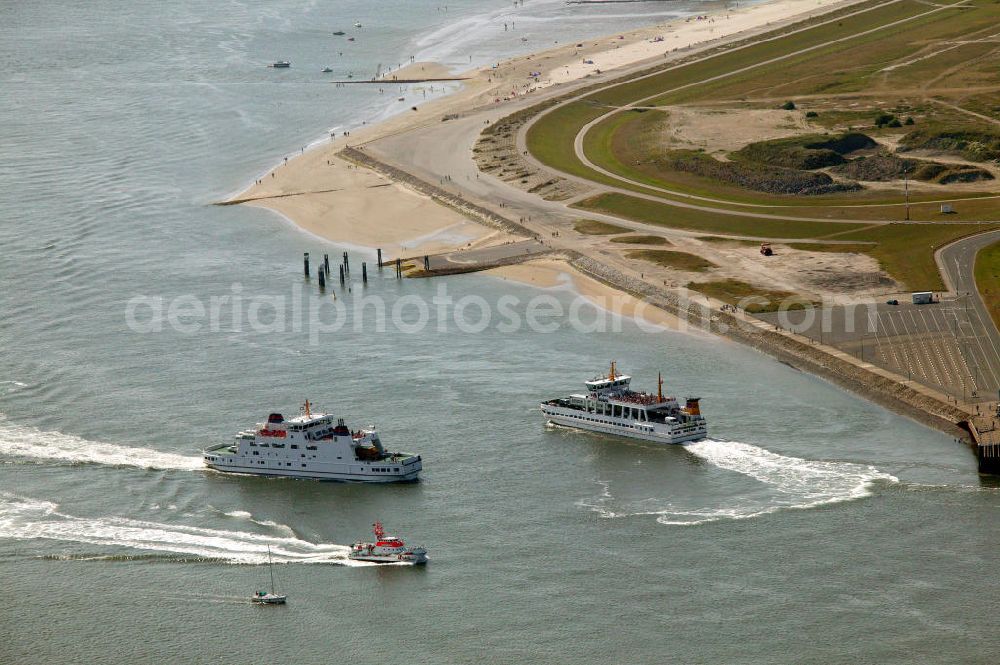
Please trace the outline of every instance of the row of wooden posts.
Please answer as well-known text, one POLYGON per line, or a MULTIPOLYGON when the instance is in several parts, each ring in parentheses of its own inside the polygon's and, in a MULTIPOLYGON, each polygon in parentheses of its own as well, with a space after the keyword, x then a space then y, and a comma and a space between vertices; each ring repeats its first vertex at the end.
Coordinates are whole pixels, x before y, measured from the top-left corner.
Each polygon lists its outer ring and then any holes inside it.
MULTIPOLYGON (((324 291, 330 275, 330 270, 329 254, 323 253, 323 264, 318 271, 319 288, 324 291)), ((350 266, 348 253, 344 251, 342 262, 339 266, 339 280, 342 287, 350 276, 350 266)), ((310 267, 310 256, 309 252, 304 252, 303 261, 304 276, 307 280, 311 278, 310 267)), ((395 262, 396 279, 402 278, 402 262, 398 257, 395 262)), ((362 262, 362 284, 367 284, 368 279, 366 262, 362 262)), ((379 247, 377 251, 377 265, 380 272, 382 267, 382 251, 379 247)), ((426 268, 429 262, 429 258, 425 257, 424 262, 426 268)))

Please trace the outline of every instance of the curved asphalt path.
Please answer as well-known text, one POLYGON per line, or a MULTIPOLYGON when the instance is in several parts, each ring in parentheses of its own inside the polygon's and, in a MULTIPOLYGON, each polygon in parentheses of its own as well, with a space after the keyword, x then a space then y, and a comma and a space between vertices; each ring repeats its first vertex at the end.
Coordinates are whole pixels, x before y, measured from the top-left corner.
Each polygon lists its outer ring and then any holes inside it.
POLYGON ((963 315, 959 322, 959 341, 963 346, 970 366, 978 367, 979 384, 994 389, 1000 388, 991 381, 985 380, 989 377, 1000 377, 1000 332, 993 321, 975 282, 974 272, 976 256, 981 249, 1000 241, 1000 230, 995 230, 960 239, 935 251, 935 257, 949 292, 955 295, 958 303, 966 305, 957 309, 963 315))

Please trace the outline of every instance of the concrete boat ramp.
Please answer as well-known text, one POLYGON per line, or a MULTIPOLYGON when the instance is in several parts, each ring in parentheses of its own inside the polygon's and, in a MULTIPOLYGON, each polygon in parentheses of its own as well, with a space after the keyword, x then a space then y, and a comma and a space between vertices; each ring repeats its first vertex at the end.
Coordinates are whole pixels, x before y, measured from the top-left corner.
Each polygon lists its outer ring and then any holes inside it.
MULTIPOLYGON (((410 277, 428 277, 475 272, 503 266, 517 264, 552 253, 553 249, 536 240, 528 239, 473 249, 459 250, 437 254, 408 257, 399 259, 402 264, 414 264, 416 268, 406 273, 410 277)), ((382 263, 390 266, 396 263, 394 259, 382 263)))

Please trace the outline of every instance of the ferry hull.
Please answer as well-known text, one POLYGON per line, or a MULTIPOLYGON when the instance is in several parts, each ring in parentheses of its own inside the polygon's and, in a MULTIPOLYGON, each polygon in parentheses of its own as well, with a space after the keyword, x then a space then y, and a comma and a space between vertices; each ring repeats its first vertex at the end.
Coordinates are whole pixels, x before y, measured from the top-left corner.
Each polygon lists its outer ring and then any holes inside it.
MULTIPOLYGON (((585 414, 581 411, 578 416, 575 410, 542 404, 541 409, 550 422, 557 425, 664 444, 679 444, 702 439, 707 436, 707 428, 703 427, 689 432, 670 433, 654 431, 640 431, 627 427, 625 423, 619 424, 612 422, 595 422, 585 419, 585 414)), ((610 421, 617 420, 612 418, 606 418, 610 421)))
POLYGON ((427 555, 402 555, 402 557, 393 555, 382 556, 380 555, 362 555, 356 556, 349 553, 348 558, 352 560, 381 564, 402 563, 406 563, 414 565, 419 565, 426 564, 428 560, 427 555))
POLYGON ((206 462, 207 467, 219 472, 266 477, 280 477, 343 482, 388 483, 415 482, 419 480, 420 468, 404 474, 377 475, 366 473, 327 472, 318 470, 304 472, 295 470, 267 469, 206 462))

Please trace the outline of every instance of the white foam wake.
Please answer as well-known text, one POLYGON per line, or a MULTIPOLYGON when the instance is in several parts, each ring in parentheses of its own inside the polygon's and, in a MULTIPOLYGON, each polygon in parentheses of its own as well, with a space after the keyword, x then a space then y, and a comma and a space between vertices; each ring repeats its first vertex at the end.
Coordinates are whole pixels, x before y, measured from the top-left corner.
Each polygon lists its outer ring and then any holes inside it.
POLYGON ((255 518, 249 511, 236 510, 222 513, 228 517, 244 520, 263 526, 273 528, 287 533, 294 536, 294 531, 288 526, 269 520, 263 520, 255 518))
POLYGON ((42 460, 55 460, 69 463, 126 466, 153 469, 172 469, 195 470, 203 468, 201 457, 162 452, 152 449, 91 441, 72 435, 42 430, 29 426, 11 424, 0 414, 0 457, 21 457, 42 460))
POLYGON ((751 477, 762 483, 764 492, 742 497, 727 497, 715 505, 694 507, 679 505, 676 501, 651 498, 618 506, 608 481, 598 481, 602 488, 600 495, 593 500, 579 503, 609 518, 636 515, 655 515, 659 523, 670 525, 694 525, 726 519, 746 519, 786 509, 802 509, 867 497, 872 494, 873 483, 880 482, 897 483, 898 479, 869 465, 834 461, 815 461, 781 455, 747 443, 731 441, 704 440, 684 445, 688 451, 716 467, 751 477))
MULTIPOLYGON (((114 516, 95 518, 81 518, 62 513, 55 503, 0 493, 0 538, 23 540, 43 539, 82 543, 96 546, 171 553, 238 564, 266 564, 268 545, 275 563, 332 563, 346 565, 364 565, 345 558, 350 547, 334 544, 309 542, 293 537, 278 537, 238 531, 230 531, 144 521, 114 516)), ((116 558, 112 556, 87 558, 116 558)))

